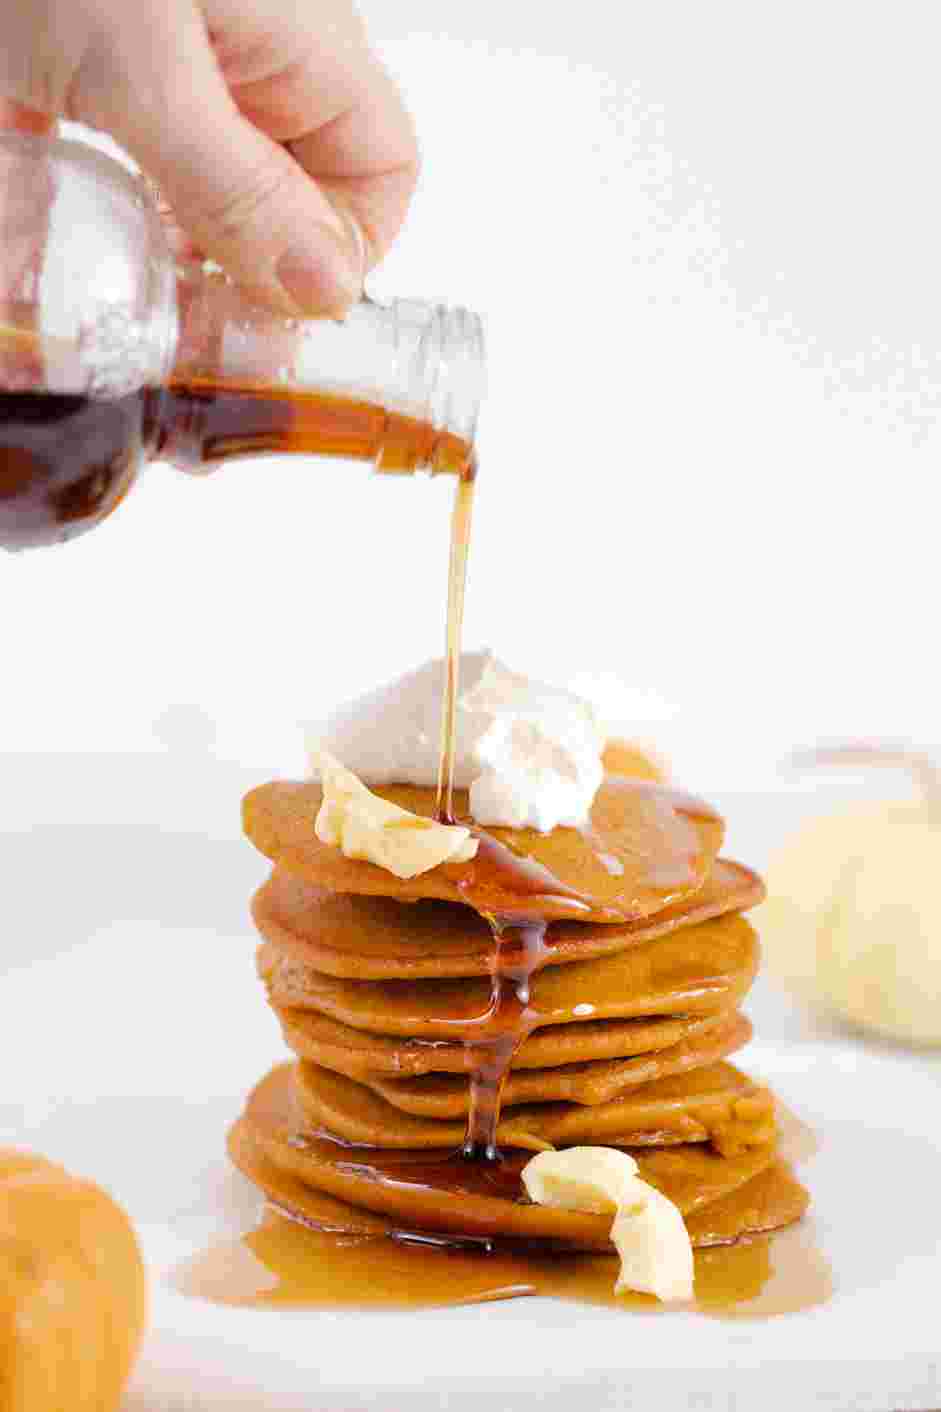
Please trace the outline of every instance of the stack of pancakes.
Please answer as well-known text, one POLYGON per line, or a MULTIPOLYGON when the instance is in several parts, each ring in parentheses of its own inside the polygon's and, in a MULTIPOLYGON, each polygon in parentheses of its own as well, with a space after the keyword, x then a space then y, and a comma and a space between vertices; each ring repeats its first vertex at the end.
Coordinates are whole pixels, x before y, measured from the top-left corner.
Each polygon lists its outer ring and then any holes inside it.
MULTIPOLYGON (((475 1027, 488 1010, 496 951, 488 916, 549 919, 542 967, 532 980, 527 1027, 504 1086, 497 1138, 512 1178, 533 1150, 587 1144, 624 1147, 636 1158, 643 1175, 681 1208, 695 1245, 721 1244, 791 1223, 802 1214, 808 1198, 777 1153, 773 1098, 727 1060, 750 1039, 751 1027, 737 1009, 757 972, 758 939, 742 912, 762 899, 762 883, 747 867, 719 858, 723 821, 698 800, 651 782, 609 775, 596 796, 589 828, 541 834, 503 829, 486 831, 529 870, 528 887, 514 891, 513 871, 496 872, 483 860, 443 865, 407 881, 319 842, 313 829, 322 796, 317 783, 274 783, 253 791, 245 800, 245 832, 276 866, 254 900, 259 972, 297 1062, 277 1068, 256 1089, 229 1139, 233 1158, 277 1203, 316 1223, 350 1231, 398 1230, 531 1238, 580 1248, 608 1249, 609 1218, 528 1205, 514 1180, 491 1183, 451 1156, 465 1135, 475 1027), (532 876, 551 879, 542 893, 533 889, 532 876)), ((433 791, 399 785, 375 791, 417 814, 434 815, 433 791)))

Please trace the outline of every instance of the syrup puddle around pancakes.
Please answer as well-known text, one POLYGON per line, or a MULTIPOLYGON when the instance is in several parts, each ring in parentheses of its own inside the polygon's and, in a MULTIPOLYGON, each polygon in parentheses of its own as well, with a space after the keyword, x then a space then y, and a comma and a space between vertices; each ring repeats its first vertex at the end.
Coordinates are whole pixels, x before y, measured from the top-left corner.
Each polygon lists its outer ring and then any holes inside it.
POLYGON ((269 1207, 258 1226, 237 1240, 219 1244, 174 1270, 170 1282, 179 1292, 223 1304, 255 1308, 412 1309, 457 1306, 532 1295, 550 1296, 620 1309, 655 1313, 677 1310, 721 1317, 766 1317, 811 1308, 826 1301, 831 1291, 829 1270, 815 1248, 809 1227, 804 1222, 774 1235, 739 1244, 696 1250, 694 1303, 664 1305, 652 1296, 613 1293, 620 1262, 615 1256, 544 1252, 499 1246, 487 1249, 400 1236, 346 1235, 311 1229, 269 1207))
MULTIPOLYGON (((812 1307, 826 1300, 832 1288, 828 1268, 816 1250, 806 1222, 774 1235, 695 1251, 695 1298, 693 1304, 664 1306, 652 1296, 613 1294, 619 1263, 615 1256, 556 1252, 509 1243, 444 1238, 397 1231, 366 1235, 319 1228, 269 1204, 259 1224, 240 1238, 218 1244, 180 1265, 168 1278, 178 1292, 228 1305, 267 1308, 417 1309, 480 1303, 521 1296, 551 1296, 631 1310, 693 1309, 712 1316, 768 1316, 812 1307)), ((429 1180, 435 1188, 449 1187, 459 1201, 461 1189, 506 1188, 505 1194, 520 1197, 519 1170, 528 1154, 502 1159, 495 1140, 504 1084, 515 1052, 531 1030, 530 982, 546 959, 546 922, 495 912, 486 916, 494 935, 490 1004, 465 1039, 471 1059, 469 1120, 463 1146, 431 1175, 419 1171, 428 1161, 416 1153, 412 1173, 406 1154, 396 1154, 399 1180, 429 1180)), ((446 653, 437 813, 442 822, 453 822, 453 783, 462 620, 476 465, 469 459, 458 481, 452 518, 446 653)), ((564 897, 574 914, 587 904, 542 866, 472 825, 480 847, 467 875, 467 883, 486 881, 497 894, 564 897)), ((811 1151, 808 1130, 789 1116, 785 1144, 797 1159, 811 1151)))
MULTIPOLYGON (((519 1244, 406 1233, 355 1234, 319 1228, 268 1203, 257 1225, 237 1239, 220 1242, 176 1267, 168 1280, 179 1293, 231 1306, 270 1309, 416 1309, 459 1306, 527 1296, 551 1296, 587 1304, 647 1313, 688 1312, 719 1318, 764 1318, 813 1308, 827 1301, 833 1290, 830 1269, 815 1244, 812 1223, 806 1220, 770 1235, 695 1250, 695 1300, 689 1304, 663 1304, 650 1295, 613 1293, 620 1261, 614 1256, 557 1251, 519 1244)), ((438 1186, 448 1176, 458 1197, 461 1185, 518 1188, 518 1171, 530 1152, 506 1161, 468 1164, 458 1153, 448 1161, 449 1173, 435 1173, 438 1186)), ((817 1138, 793 1113, 779 1106, 780 1155, 790 1161, 803 1161, 817 1150, 817 1138)), ((398 1155, 405 1177, 410 1163, 403 1152, 398 1155)), ((430 1168, 433 1164, 415 1154, 416 1165, 430 1168)))

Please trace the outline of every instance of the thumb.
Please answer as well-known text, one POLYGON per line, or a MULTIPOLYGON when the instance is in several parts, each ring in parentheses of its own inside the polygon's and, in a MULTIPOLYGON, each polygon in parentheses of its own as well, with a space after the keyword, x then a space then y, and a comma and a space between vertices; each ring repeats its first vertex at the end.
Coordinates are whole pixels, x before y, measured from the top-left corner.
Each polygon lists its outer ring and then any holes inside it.
POLYGON ((340 315, 362 294, 363 257, 349 217, 341 213, 291 155, 238 112, 202 31, 189 32, 186 57, 169 52, 155 57, 146 83, 130 82, 112 87, 106 114, 99 98, 93 120, 106 127, 156 183, 178 223, 192 242, 258 299, 290 315, 340 315), (160 83, 160 67, 167 67, 165 82, 160 83))

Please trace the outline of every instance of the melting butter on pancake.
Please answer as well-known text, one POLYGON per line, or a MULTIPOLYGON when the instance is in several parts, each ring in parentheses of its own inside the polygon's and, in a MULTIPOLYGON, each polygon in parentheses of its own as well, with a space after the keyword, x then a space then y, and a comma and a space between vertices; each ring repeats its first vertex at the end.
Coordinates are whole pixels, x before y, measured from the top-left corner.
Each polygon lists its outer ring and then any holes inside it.
MULTIPOLYGON (((353 980, 446 978, 489 974, 493 963, 493 937, 488 923, 469 908, 433 900, 418 901, 405 905, 390 898, 331 893, 277 868, 253 899, 252 915, 260 934, 286 955, 324 973, 353 980)), ((546 965, 570 963, 620 951, 633 944, 734 911, 741 912, 761 901, 765 893, 760 879, 743 865, 720 859, 699 891, 649 918, 618 924, 553 923, 546 937, 546 965)))
MULTIPOLYGON (((772 1097, 731 1065, 721 1063, 647 1084, 607 1103, 590 1106, 563 1103, 515 1106, 504 1101, 496 1139, 503 1146, 538 1150, 586 1143, 607 1146, 659 1146, 678 1143, 708 1142, 725 1155, 773 1142, 775 1135, 772 1097)), ((348 1142, 381 1148, 457 1148, 464 1138, 465 1122, 415 1116, 396 1108, 369 1087, 318 1066, 301 1063, 296 1072, 299 1102, 309 1127, 329 1130, 348 1142)))
MULTIPOLYGON (((706 1013, 728 1008, 745 993, 757 970, 758 950, 756 934, 746 920, 735 913, 690 927, 607 957, 544 970, 533 979, 525 1024, 528 1029, 592 1020, 706 1013)), ((476 1027, 491 1008, 490 984, 481 979, 401 981, 349 981, 296 965, 287 984, 282 970, 266 975, 274 1004, 313 1009, 355 1029, 405 1037, 473 1040, 476 1027)), ((265 972, 270 962, 264 953, 259 964, 265 972)))
MULTIPOLYGON (((354 1077, 376 1073, 399 1076, 413 1076, 434 1073, 466 1074, 472 1061, 462 1042, 416 1040, 359 1031, 311 1011, 275 1008, 286 1043, 299 1056, 354 1077)), ((591 1022, 543 1028, 524 1041, 511 1060, 511 1070, 536 1070, 639 1055, 648 1056, 718 1028, 729 1021, 728 1010, 702 1016, 591 1022)))
MULTIPOLYGON (((581 1249, 609 1250, 610 1218, 524 1204, 518 1200, 466 1191, 457 1200, 453 1190, 436 1190, 408 1177, 407 1164, 395 1182, 377 1180, 369 1165, 370 1149, 353 1147, 308 1135, 296 1096, 292 1064, 275 1069, 254 1090, 229 1142, 233 1159, 251 1173, 251 1160, 261 1158, 289 1178, 311 1187, 333 1199, 389 1219, 401 1230, 556 1241, 581 1249)), ((695 1243, 709 1243, 717 1234, 704 1218, 709 1207, 741 1191, 745 1199, 737 1224, 733 1214, 724 1218, 721 1240, 735 1239, 751 1230, 768 1229, 765 1205, 748 1200, 744 1187, 775 1163, 774 1144, 751 1148, 733 1157, 724 1157, 700 1144, 633 1150, 642 1179, 657 1187, 688 1217, 702 1211, 695 1243)), ((690 1221, 691 1235, 697 1223, 690 1221)))
MULTIPOLYGON (((558 828, 549 833, 493 828, 486 832, 518 857, 547 870, 546 891, 536 893, 531 883, 515 890, 509 873, 494 874, 482 848, 475 859, 463 864, 443 864, 412 879, 400 879, 371 863, 349 859, 316 838, 313 825, 323 799, 319 783, 274 782, 250 791, 243 803, 244 832, 259 850, 287 872, 333 892, 373 894, 404 900, 432 898, 465 904, 482 913, 510 913, 519 917, 564 918, 610 923, 650 916, 700 890, 710 872, 723 838, 723 821, 703 802, 665 787, 612 775, 597 790, 587 830, 558 828)), ((374 792, 418 816, 434 817, 435 791, 414 786, 387 786, 374 792)), ((457 817, 467 818, 467 792, 455 792, 457 817)))
MULTIPOLYGON (((751 1025, 745 1017, 732 1011, 726 1021, 658 1052, 626 1059, 604 1060, 542 1069, 510 1071, 503 1090, 504 1104, 567 1102, 586 1105, 603 1104, 640 1085, 716 1063, 746 1045, 752 1034, 751 1025)), ((391 1078, 374 1072, 356 1076, 395 1108, 424 1118, 449 1119, 466 1117, 469 1107, 469 1085, 465 1077, 448 1074, 430 1074, 413 1078, 391 1078)))

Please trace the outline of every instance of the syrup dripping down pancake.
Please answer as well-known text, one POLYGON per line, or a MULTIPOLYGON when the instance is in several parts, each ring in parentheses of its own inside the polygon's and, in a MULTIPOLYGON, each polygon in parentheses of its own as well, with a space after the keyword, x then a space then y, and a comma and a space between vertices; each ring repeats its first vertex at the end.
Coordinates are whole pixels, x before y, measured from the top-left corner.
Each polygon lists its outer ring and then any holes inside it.
MULTIPOLYGON (((743 1047, 752 1036, 750 1021, 734 1011, 722 1022, 662 1050, 632 1058, 586 1062, 551 1068, 511 1071, 503 1091, 504 1105, 565 1102, 591 1106, 607 1103, 638 1086, 714 1064, 743 1047)), ((468 1112, 469 1092, 467 1080, 459 1075, 434 1073, 413 1078, 392 1077, 369 1072, 356 1076, 395 1108, 419 1117, 441 1119, 462 1119, 468 1112)))
MULTIPOLYGON (((752 983, 759 959, 756 932, 742 916, 731 914, 645 942, 609 956, 542 970, 532 981, 525 1019, 526 1029, 596 1020, 710 1013, 733 1006, 752 983)), ((286 979, 284 970, 271 966, 270 953, 263 946, 259 964, 276 1006, 308 1008, 357 1030, 410 1038, 474 1040, 475 1030, 491 1008, 490 984, 478 978, 408 981, 350 981, 295 965, 286 979)))
MULTIPOLYGON (((497 1130, 498 1146, 538 1150, 582 1144, 610 1146, 661 1146, 680 1143, 710 1142, 723 1155, 774 1142, 775 1132, 772 1097, 730 1064, 719 1064, 649 1083, 607 1103, 591 1106, 562 1103, 515 1106, 504 1100, 497 1130)), ((308 1129, 330 1131, 347 1142, 386 1149, 458 1148, 463 1139, 466 1121, 423 1117, 405 1113, 365 1085, 311 1064, 301 1064, 296 1071, 298 1100, 308 1129)))
MULTIPOLYGON (((390 898, 331 893, 277 868, 253 898, 252 913, 258 930, 287 961, 294 960, 326 974, 351 980, 434 979, 489 975, 493 960, 493 935, 487 922, 468 908, 429 899, 404 905, 390 898)), ((591 959, 730 912, 743 911, 761 901, 765 893, 758 876, 740 864, 719 859, 699 891, 650 917, 619 924, 554 923, 547 934, 545 964, 549 966, 591 959)))
MULTIPOLYGON (((471 1063, 468 1050, 461 1042, 414 1040, 359 1031, 310 1011, 275 1008, 286 1043, 297 1055, 356 1078, 375 1073, 410 1078, 431 1073, 467 1074, 471 1063)), ((510 1079, 515 1070, 541 1070, 636 1056, 649 1056, 719 1028, 729 1022, 729 1011, 719 1011, 712 1015, 617 1021, 588 1021, 578 1024, 544 1027, 526 1039, 512 1057, 510 1079)))
MULTIPOLYGON (((237 1164, 251 1176, 261 1160, 291 1182, 293 1192, 307 1186, 339 1203, 373 1213, 401 1230, 435 1232, 461 1236, 546 1241, 581 1249, 609 1251, 610 1217, 526 1204, 518 1176, 529 1154, 512 1152, 500 1164, 474 1164, 446 1152, 397 1152, 344 1145, 327 1135, 307 1133, 295 1090, 293 1065, 277 1067, 251 1094, 244 1115, 230 1134, 230 1151, 237 1164)), ((773 1143, 724 1158, 702 1144, 633 1150, 643 1179, 653 1184, 681 1209, 696 1244, 726 1242, 797 1219, 807 1202, 801 1188, 783 1171, 780 1184, 768 1177, 764 1192, 748 1193, 753 1179, 777 1166, 773 1143)))
MULTIPOLYGON (((390 1218, 340 1201, 309 1186, 267 1161, 244 1118, 235 1124, 229 1136, 229 1150, 237 1166, 268 1198, 276 1208, 307 1227, 344 1236, 375 1237, 417 1233, 398 1230, 390 1218)), ((732 1245, 797 1222, 806 1209, 807 1195, 784 1162, 777 1161, 735 1191, 685 1218, 693 1245, 700 1250, 732 1245)), ((559 1242, 546 1241, 537 1246, 530 1243, 524 1248, 527 1254, 570 1248, 559 1242)), ((615 1265, 603 1275, 605 1293, 609 1296, 616 1274, 615 1265)), ((499 1248, 520 1249, 510 1245, 499 1248)), ((567 1265, 556 1261, 563 1270, 567 1265)))
MULTIPOLYGON (((645 782, 610 775, 598 790, 587 829, 558 828, 549 833, 498 828, 487 830, 477 857, 466 864, 444 864, 406 881, 369 862, 353 860, 315 838, 314 823, 323 797, 318 783, 273 782, 252 790, 242 803, 245 832, 256 848, 287 872, 332 892, 388 896, 402 901, 430 898, 466 904, 482 914, 510 914, 518 918, 563 919, 615 923, 651 916, 699 891, 710 873, 723 838, 723 820, 705 804, 681 792, 645 782)), ((375 792, 417 815, 435 817, 435 791, 404 785, 379 788, 375 792)), ((467 794, 455 792, 456 816, 468 817, 467 794)))

